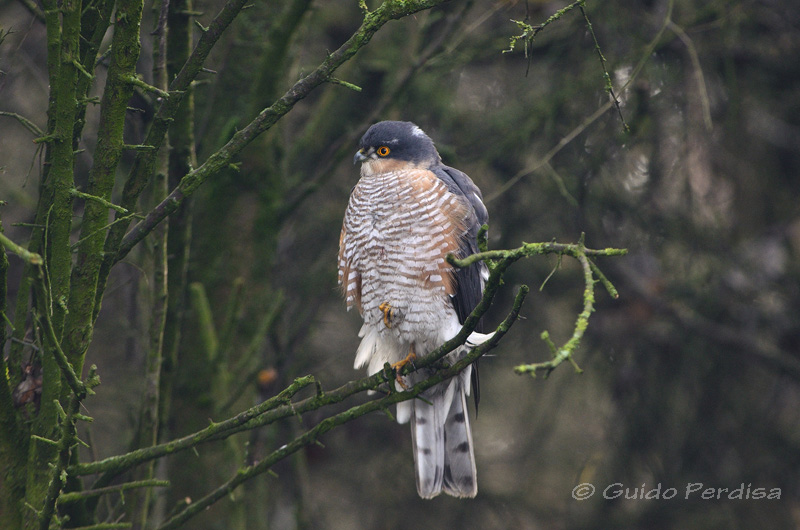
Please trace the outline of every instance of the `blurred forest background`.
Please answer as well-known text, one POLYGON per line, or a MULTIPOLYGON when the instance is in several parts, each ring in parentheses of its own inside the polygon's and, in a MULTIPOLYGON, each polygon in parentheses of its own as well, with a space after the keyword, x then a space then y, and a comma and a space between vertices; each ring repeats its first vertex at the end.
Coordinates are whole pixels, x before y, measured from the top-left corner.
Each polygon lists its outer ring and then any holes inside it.
MULTIPOLYGON (((360 319, 346 312, 336 285, 336 257, 341 218, 359 170, 350 164, 358 139, 371 123, 384 119, 414 120, 434 139, 446 163, 465 171, 482 188, 490 214, 490 248, 514 248, 524 241, 576 242, 585 231, 587 247, 628 247, 629 255, 597 262, 621 293, 616 301, 598 287, 597 306, 576 358, 583 375, 562 364, 547 380, 514 375, 513 365, 546 360, 550 351, 538 336, 546 328, 557 343, 569 339, 584 289, 579 267, 569 260, 538 290, 558 261, 552 256, 527 259, 514 265, 487 321, 493 326, 507 313, 517 284, 532 286, 521 320, 481 367, 481 409, 473 423, 479 481, 478 498, 421 500, 415 493, 409 429, 375 413, 331 431, 322 441, 238 489, 188 525, 196 529, 385 528, 524 528, 535 529, 800 528, 800 60, 800 11, 788 1, 670 0, 587 2, 586 8, 613 82, 628 132, 608 96, 591 33, 577 8, 507 54, 509 38, 522 32, 513 19, 539 25, 567 2, 457 1, 388 24, 335 76, 361 88, 323 84, 241 154, 239 167, 218 173, 192 196, 187 290, 168 432, 173 436, 192 432, 277 393, 298 376, 313 373, 327 390, 362 375, 352 370, 360 319), (683 499, 689 482, 715 488, 781 488, 781 500, 683 499), (679 490, 672 500, 604 500, 600 491, 614 483, 679 490), (587 481, 598 488, 590 500, 573 500, 572 488, 587 481), (209 345, 206 307, 219 331, 216 350, 209 345)), ((347 39, 363 17, 356 0, 255 2, 227 29, 194 89, 196 155, 200 163, 347 39)), ((143 245, 113 270, 86 364, 97 363, 102 383, 83 405, 95 421, 78 432, 90 445, 84 459, 117 455, 132 447, 143 388, 152 298, 150 245, 143 245)), ((176 503, 204 495, 236 470, 244 457, 256 460, 322 418, 319 412, 169 457, 157 471, 173 483, 157 493, 155 517, 169 512, 176 503)), ((0 110, 19 113, 44 128, 48 95, 44 27, 20 1, 1 0, 0 25, 8 34, 0 46, 0 110)), ((4 232, 15 241, 26 241, 36 206, 40 160, 30 133, 12 118, 0 117, 0 194, 4 232)), ((146 97, 137 95, 126 125, 125 143, 139 144, 153 114, 146 97)), ((150 82, 155 8, 145 4, 139 72, 150 82)), ((76 179, 85 185, 94 145, 87 142, 77 160, 76 179)), ((205 25, 224 2, 200 0, 191 8, 205 25)), ((120 509, 118 497, 105 500, 100 512, 114 518, 120 509)), ((22 264, 12 257, 9 299, 22 264)), ((89 109, 86 138, 91 138, 98 117, 89 109)))

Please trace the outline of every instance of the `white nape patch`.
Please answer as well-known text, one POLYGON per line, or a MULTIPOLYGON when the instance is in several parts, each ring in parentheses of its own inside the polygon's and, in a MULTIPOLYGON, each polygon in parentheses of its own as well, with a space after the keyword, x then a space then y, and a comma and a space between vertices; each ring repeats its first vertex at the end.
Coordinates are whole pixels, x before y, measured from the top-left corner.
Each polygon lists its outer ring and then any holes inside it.
POLYGON ((427 137, 427 136, 418 126, 414 126, 411 131, 412 136, 423 137, 427 137))
POLYGON ((401 141, 397 138, 393 138, 393 139, 386 141, 385 143, 389 145, 394 145, 399 143, 401 141))

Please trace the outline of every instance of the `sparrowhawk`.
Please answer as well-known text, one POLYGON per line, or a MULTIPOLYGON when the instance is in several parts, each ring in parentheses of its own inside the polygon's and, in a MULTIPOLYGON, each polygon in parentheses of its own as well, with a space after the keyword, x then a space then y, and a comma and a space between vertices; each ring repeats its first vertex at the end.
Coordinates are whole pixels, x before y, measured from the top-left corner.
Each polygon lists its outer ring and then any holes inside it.
MULTIPOLYGON (((483 262, 456 271, 444 258, 450 253, 461 259, 477 251, 477 232, 489 217, 479 189, 465 173, 444 165, 431 139, 413 122, 384 121, 370 127, 361 140, 353 162, 362 161, 361 177, 351 193, 340 237, 338 272, 348 308, 356 307, 364 318, 354 368, 367 367, 369 375, 380 371, 387 362, 396 367, 430 352, 457 334, 463 322, 481 299, 488 272, 483 262)), ((469 366, 458 375, 423 392, 417 399, 398 403, 397 420, 400 424, 410 420, 418 494, 429 499, 443 492, 458 497, 475 497, 477 490, 475 459, 466 401, 477 375, 477 367, 469 366)), ((489 336, 473 331, 467 345, 452 351, 446 358, 451 364, 464 357, 470 346, 484 342, 489 336)), ((424 369, 398 379, 397 386, 408 387, 430 376, 433 369, 424 369)))

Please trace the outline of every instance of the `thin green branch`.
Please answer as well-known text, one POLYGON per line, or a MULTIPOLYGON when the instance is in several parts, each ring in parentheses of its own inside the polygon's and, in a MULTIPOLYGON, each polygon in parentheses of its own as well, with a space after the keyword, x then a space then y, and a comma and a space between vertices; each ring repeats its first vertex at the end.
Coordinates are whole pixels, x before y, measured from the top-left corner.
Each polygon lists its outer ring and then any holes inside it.
MULTIPOLYGON (((63 472, 69 462, 70 448, 75 437, 75 423, 73 417, 77 412, 81 402, 77 394, 73 392, 66 413, 62 410, 60 439, 57 444, 58 456, 52 468, 51 476, 42 510, 38 512, 39 530, 48 530, 55 513, 55 507, 58 496, 66 482, 66 476, 63 472)), ((57 406, 60 407, 56 401, 57 406)))
POLYGON ((87 200, 95 201, 107 208, 112 209, 124 215, 128 215, 130 213, 127 209, 113 203, 101 197, 82 192, 74 188, 69 191, 72 196, 87 200))
POLYGON ((135 212, 116 218, 111 222, 98 228, 92 232, 81 238, 78 241, 71 245, 71 249, 75 250, 86 242, 91 240, 92 236, 104 232, 109 229, 126 221, 130 221, 132 219, 143 219, 143 216, 135 212))
MULTIPOLYGON (((147 448, 139 449, 123 455, 114 456, 98 461, 70 466, 69 473, 78 476, 100 473, 104 473, 111 477, 119 473, 132 468, 144 462, 193 447, 203 442, 213 439, 220 439, 244 429, 235 430, 240 426, 259 416, 288 402, 298 392, 315 382, 313 376, 306 376, 297 379, 279 394, 223 422, 213 423, 208 427, 197 432, 168 442, 147 448)), ((104 481, 102 476, 97 482, 104 481)))
POLYGON ((476 262, 489 260, 500 261, 512 258, 518 259, 535 255, 552 254, 562 254, 577 258, 581 254, 588 256, 619 256, 627 254, 627 249, 610 248, 602 249, 588 249, 579 244, 562 244, 554 241, 543 243, 525 243, 519 248, 508 250, 494 250, 477 253, 462 259, 457 259, 451 255, 447 255, 447 261, 458 268, 466 267, 476 262))
POLYGON ((331 76, 328 78, 328 82, 340 85, 350 89, 356 92, 361 92, 362 88, 352 83, 331 76))
POLYGON ((56 503, 66 482, 67 476, 66 469, 71 457, 72 449, 77 439, 76 422, 81 401, 86 395, 86 390, 91 391, 91 388, 99 384, 99 379, 96 374, 96 366, 91 366, 86 383, 80 382, 84 389, 84 393, 74 392, 70 397, 66 412, 56 400, 56 406, 60 413, 61 426, 59 439, 57 443, 57 458, 51 468, 51 474, 43 504, 42 510, 38 511, 38 522, 40 530, 48 530, 55 513, 56 503))
MULTIPOLYGON (((569 254, 577 259, 582 266, 585 284, 583 296, 583 310, 579 315, 575 324, 572 337, 561 347, 557 348, 546 332, 542 334, 542 340, 546 342, 553 355, 551 360, 547 362, 519 365, 514 368, 515 373, 520 374, 528 373, 535 377, 538 370, 544 372, 545 379, 558 365, 565 361, 570 361, 577 373, 583 372, 574 360, 573 353, 577 349, 587 327, 591 314, 594 310, 594 287, 595 281, 593 277, 591 264, 587 256, 587 249, 585 249, 582 235, 579 242, 569 254)), ((611 256, 620 254, 607 254, 611 256)))
POLYGON ((38 266, 43 264, 43 257, 37 253, 31 252, 25 248, 15 243, 1 232, 0 233, 0 244, 7 249, 17 255, 29 264, 38 266))
POLYGON ((169 480, 151 479, 138 481, 128 482, 122 484, 118 484, 101 488, 72 492, 66 493, 62 493, 58 498, 59 505, 77 502, 109 493, 122 492, 131 489, 142 488, 165 487, 171 486, 169 480))
POLYGON ((608 293, 612 298, 617 299, 619 298, 619 293, 613 285, 608 279, 605 275, 597 266, 592 260, 588 260, 590 266, 594 274, 603 285, 606 289, 608 293))
POLYGON ((553 354, 553 358, 549 362, 521 365, 514 368, 515 373, 530 373, 535 376, 537 371, 544 371, 546 375, 565 360, 572 363, 577 372, 581 372, 571 355, 577 348, 588 325, 589 318, 593 310, 594 300, 594 270, 612 297, 617 298, 619 294, 611 283, 590 260, 587 256, 618 256, 627 254, 627 249, 606 248, 601 250, 587 249, 584 244, 583 233, 577 244, 560 244, 555 242, 543 243, 527 243, 515 249, 505 250, 485 251, 460 260, 448 254, 447 261, 457 267, 466 267, 478 261, 486 261, 493 270, 502 267, 507 267, 510 262, 525 257, 542 254, 558 254, 559 258, 564 255, 571 256, 580 262, 584 272, 585 287, 583 296, 584 302, 583 310, 577 319, 572 337, 565 345, 558 349, 551 340, 547 332, 542 333, 542 338, 553 354))
POLYGON ((611 79, 606 66, 606 60, 601 49, 592 25, 585 10, 585 0, 581 0, 579 7, 593 40, 594 46, 600 61, 605 83, 605 88, 612 100, 623 125, 623 130, 630 133, 630 129, 623 116, 619 101, 615 93, 611 79))
MULTIPOLYGON (((87 395, 88 388, 79 378, 64 352, 58 339, 50 315, 42 314, 39 320, 43 325, 46 336, 53 347, 53 355, 67 383, 75 395, 82 399, 87 395)), ((40 278, 39 282, 41 291, 45 290, 44 281, 40 278)))
POLYGON ((76 528, 72 528, 71 530, 122 530, 126 528, 132 528, 134 523, 98 523, 93 525, 85 526, 80 526, 76 528))
POLYGON ((522 21, 512 19, 511 21, 517 25, 523 32, 519 35, 510 37, 509 48, 503 51, 503 53, 509 53, 513 51, 520 40, 524 42, 524 49, 525 57, 528 57, 529 48, 537 35, 549 24, 559 19, 567 13, 575 8, 583 5, 586 0, 577 0, 571 4, 557 11, 547 19, 540 25, 533 26, 528 23, 527 19, 522 21))
POLYGON ((147 92, 153 93, 162 98, 167 99, 171 98, 171 94, 168 92, 145 82, 137 75, 130 75, 125 78, 125 82, 126 81, 135 87, 139 88, 147 92))

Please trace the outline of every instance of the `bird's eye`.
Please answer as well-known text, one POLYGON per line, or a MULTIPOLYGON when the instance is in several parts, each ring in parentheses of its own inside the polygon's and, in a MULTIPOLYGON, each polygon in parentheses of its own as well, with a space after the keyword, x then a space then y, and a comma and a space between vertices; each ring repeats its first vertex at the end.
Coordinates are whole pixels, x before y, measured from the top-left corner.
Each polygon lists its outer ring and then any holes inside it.
POLYGON ((390 153, 390 149, 389 148, 385 146, 381 146, 376 151, 378 155, 382 157, 386 157, 390 153))

